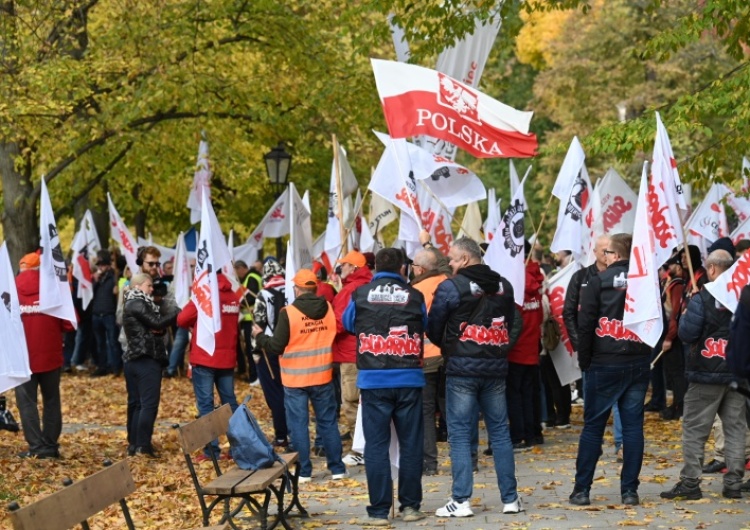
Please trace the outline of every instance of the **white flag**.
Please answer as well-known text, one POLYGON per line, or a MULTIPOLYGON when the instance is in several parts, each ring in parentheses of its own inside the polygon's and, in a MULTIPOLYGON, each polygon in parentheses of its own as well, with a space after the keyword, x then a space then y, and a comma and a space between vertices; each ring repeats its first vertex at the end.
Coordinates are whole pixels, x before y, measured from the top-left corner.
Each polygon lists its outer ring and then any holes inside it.
POLYGON ((108 202, 111 237, 118 243, 122 254, 125 258, 128 266, 132 274, 136 274, 140 269, 136 262, 137 256, 137 246, 136 241, 133 237, 117 211, 109 193, 107 194, 108 202))
POLYGON ((556 231, 550 247, 553 252, 569 250, 577 259, 589 249, 584 247, 584 232, 587 230, 584 223, 584 216, 591 194, 591 183, 585 165, 585 154, 577 136, 572 141, 551 193, 560 200, 556 231))
POLYGON ((290 237, 287 246, 285 273, 286 288, 285 292, 288 305, 294 302, 293 278, 300 269, 311 269, 313 261, 311 251, 312 243, 309 239, 305 225, 309 224, 310 214, 299 196, 293 183, 290 183, 290 192, 292 207, 290 211, 291 216, 290 225, 290 237))
POLYGON ((739 197, 732 191, 728 189, 725 199, 727 203, 735 212, 739 220, 743 221, 750 218, 750 200, 745 197, 739 197))
POLYGON ((195 224, 201 220, 201 211, 202 195, 205 190, 210 200, 211 193, 210 184, 212 173, 209 160, 209 148, 207 140, 200 140, 198 157, 192 185, 188 200, 187 205, 191 212, 191 224, 195 224))
POLYGON ((92 275, 90 265, 90 260, 101 248, 99 239, 93 219, 92 214, 90 210, 86 210, 80 225, 79 231, 75 235, 71 248, 72 252, 72 270, 73 276, 78 280, 77 297, 81 299, 83 309, 86 309, 93 298, 93 288, 92 275))
POLYGON ((516 305, 523 306, 525 287, 525 270, 524 257, 525 235, 524 218, 527 207, 524 194, 524 185, 531 168, 529 167, 525 175, 505 212, 492 240, 487 249, 484 260, 487 265, 507 279, 513 287, 516 305))
POLYGON ((70 321, 77 329, 77 318, 67 274, 67 268, 61 246, 48 192, 44 178, 42 178, 41 184, 40 207, 40 245, 42 249, 40 272, 40 291, 39 312, 70 321))
POLYGON ((484 238, 482 234, 482 224, 481 213, 477 202, 471 202, 466 208, 458 237, 466 236, 477 242, 482 242, 484 238))
POLYGON ((350 226, 351 208, 351 203, 345 200, 358 189, 358 184, 347 158, 346 150, 333 137, 334 158, 332 164, 329 188, 328 219, 326 229, 325 251, 330 260, 335 260, 343 253, 341 249, 343 244, 342 238, 346 231, 346 227, 350 226))
POLYGON ((750 239, 750 218, 749 218, 742 222, 741 222, 731 234, 730 237, 732 241, 736 246, 739 241, 746 239, 750 239))
POLYGON ((653 223, 656 212, 649 207, 648 174, 647 162, 644 162, 643 170, 636 211, 638 221, 634 230, 628 271, 623 325, 649 346, 654 347, 662 335, 663 327, 663 319, 658 269, 661 264, 657 264, 655 257, 655 237, 653 223))
POLYGON ((566 385, 581 378, 577 353, 571 344, 563 318, 563 311, 567 289, 574 274, 578 270, 579 264, 572 260, 567 266, 560 270, 550 278, 547 284, 547 294, 550 306, 550 314, 558 323, 561 333, 561 340, 555 349, 549 353, 552 361, 562 385, 566 385))
POLYGON ((376 237, 385 226, 398 219, 396 208, 389 202, 377 194, 371 194, 371 198, 369 214, 369 227, 371 234, 376 237))
POLYGON ((184 233, 180 232, 177 239, 176 248, 176 255, 173 270, 174 278, 173 278, 175 297, 175 301, 180 308, 184 307, 190 299, 190 287, 193 281, 190 269, 189 260, 184 238, 184 233))
POLYGON ((215 348, 215 334, 222 329, 218 281, 216 273, 231 261, 225 241, 206 191, 204 189, 201 211, 201 225, 198 243, 196 250, 196 265, 191 298, 197 309, 198 314, 196 330, 196 341, 197 345, 212 356, 215 348))
POLYGON ((264 238, 278 238, 289 233, 289 189, 287 188, 274 203, 263 218, 258 224, 255 229, 247 239, 246 244, 252 245, 257 249, 262 248, 264 238))
POLYGON ((6 244, 4 241, 0 248, 0 294, 3 302, 0 306, 0 351, 0 394, 28 381, 31 374, 26 338, 21 318, 21 311, 12 267, 6 244))
POLYGON ((722 237, 729 236, 729 231, 726 216, 725 207, 722 200, 726 195, 730 193, 728 188, 723 184, 717 183, 713 183, 702 202, 696 209, 692 215, 685 228, 694 232, 709 241, 713 242, 722 237))
POLYGON ((651 212, 653 229, 655 238, 655 248, 656 264, 658 268, 671 256, 673 249, 684 242, 682 228, 682 211, 687 212, 684 196, 670 142, 666 130, 657 111, 657 127, 651 172, 651 179, 648 190, 648 206, 651 212))
POLYGON ((736 311, 742 289, 750 283, 750 252, 745 252, 731 267, 720 275, 712 282, 706 283, 705 287, 714 298, 733 313, 736 311))
POLYGON ((510 195, 513 196, 518 187, 520 183, 520 179, 512 159, 509 159, 509 174, 510 188, 511 192, 510 195))
POLYGON ((484 232, 485 240, 488 244, 492 240, 495 230, 499 225, 501 220, 500 201, 496 197, 496 192, 495 188, 488 189, 487 211, 487 218, 484 224, 484 232))

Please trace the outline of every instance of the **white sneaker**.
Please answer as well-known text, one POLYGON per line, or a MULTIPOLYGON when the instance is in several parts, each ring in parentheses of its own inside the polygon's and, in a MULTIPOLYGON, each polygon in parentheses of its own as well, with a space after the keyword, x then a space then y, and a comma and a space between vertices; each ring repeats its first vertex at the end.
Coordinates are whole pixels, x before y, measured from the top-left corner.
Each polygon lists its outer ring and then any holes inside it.
POLYGON ((519 494, 516 499, 513 503, 504 504, 503 509, 503 514, 516 514, 524 511, 521 499, 519 494))
POLYGON ((467 500, 460 504, 452 499, 443 507, 438 509, 435 513, 437 517, 466 517, 473 516, 474 514, 470 506, 470 502, 467 500))
POLYGON ((298 484, 310 483, 312 479, 309 477, 300 476, 299 478, 298 476, 298 484))
POLYGON ((332 480, 341 480, 349 476, 348 472, 343 472, 345 473, 337 474, 333 474, 332 476, 332 480))
POLYGON ((342 459, 343 463, 349 466, 353 466, 364 465, 365 461, 363 456, 359 454, 355 453, 350 453, 342 459))
POLYGON ((77 365, 76 364, 75 369, 77 372, 81 372, 88 371, 88 369, 86 366, 82 365, 77 365))

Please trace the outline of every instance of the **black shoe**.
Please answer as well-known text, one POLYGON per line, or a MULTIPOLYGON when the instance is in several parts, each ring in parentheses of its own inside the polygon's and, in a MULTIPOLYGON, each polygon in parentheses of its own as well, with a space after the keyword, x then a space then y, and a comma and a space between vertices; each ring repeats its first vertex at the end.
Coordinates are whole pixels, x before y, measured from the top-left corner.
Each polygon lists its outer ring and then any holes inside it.
POLYGON ((644 411, 647 412, 659 412, 665 407, 652 403, 654 402, 650 401, 644 406, 644 411))
POLYGON ((692 487, 685 485, 684 481, 680 481, 670 490, 661 492, 659 497, 666 499, 691 500, 698 500, 702 498, 702 491, 698 485, 692 487))
POLYGON ((19 426, 9 410, 4 409, 0 411, 0 430, 7 430, 11 432, 19 432, 19 426))
POLYGON ((101 377, 110 374, 109 370, 108 370, 104 368, 98 368, 90 375, 93 377, 101 377))
POLYGON ((436 466, 425 466, 423 469, 423 476, 435 476, 438 474, 436 466))
POLYGON ((750 480, 747 481, 741 485, 740 490, 744 492, 750 492, 750 480))
POLYGON ((59 459, 60 455, 59 451, 55 450, 51 452, 44 452, 34 453, 30 451, 24 451, 17 454, 18 457, 24 459, 32 458, 43 459, 59 459))
POLYGON ((702 467, 702 472, 707 474, 716 473, 720 473, 727 465, 723 462, 713 459, 712 461, 702 467))
POLYGON ((127 456, 135 456, 136 452, 136 449, 134 445, 128 445, 127 450, 127 456))
POLYGON ((621 496, 622 504, 632 506, 639 505, 639 497, 637 492, 633 491, 625 491, 621 496))
POLYGON ((177 376, 176 372, 171 372, 166 369, 164 371, 163 369, 162 376, 164 378, 173 378, 177 376))
POLYGON ((661 418, 665 421, 672 421, 680 419, 682 416, 682 411, 681 407, 669 406, 671 407, 666 408, 661 411, 661 418))
POLYGON ((62 373, 71 373, 72 371, 72 366, 68 365, 64 365, 62 369, 62 373))
POLYGON ((731 499, 742 499, 742 493, 741 489, 730 489, 726 487, 724 487, 722 491, 722 495, 724 498, 731 499))
POLYGON ((438 428, 437 435, 437 442, 446 442, 448 441, 448 437, 447 430, 439 429, 438 428))
POLYGON ((489 447, 483 451, 483 454, 486 456, 491 456, 493 455, 493 451, 492 447, 489 447))
POLYGON ((145 456, 152 459, 157 459, 161 456, 152 449, 154 448, 140 447, 135 448, 135 455, 145 456))
POLYGON ((317 457, 325 457, 325 451, 324 447, 314 447, 312 451, 312 454, 317 457))
POLYGON ((519 443, 515 443, 512 445, 514 453, 515 452, 522 452, 527 451, 530 449, 531 445, 524 442, 517 442, 519 443))
POLYGON ((544 443, 544 438, 542 434, 535 436, 532 440, 530 445, 543 445, 544 443))
POLYGON ((569 503, 578 506, 587 506, 591 504, 590 499, 588 492, 584 491, 574 491, 569 497, 569 503))

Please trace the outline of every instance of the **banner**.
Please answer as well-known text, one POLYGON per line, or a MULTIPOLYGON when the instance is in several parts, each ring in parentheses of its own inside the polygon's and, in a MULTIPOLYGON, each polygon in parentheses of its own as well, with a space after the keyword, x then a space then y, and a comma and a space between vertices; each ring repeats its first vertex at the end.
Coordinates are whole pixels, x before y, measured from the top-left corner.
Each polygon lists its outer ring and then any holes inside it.
POLYGON ((519 111, 493 99, 446 75, 423 67, 391 61, 371 59, 377 87, 392 138, 406 138, 411 136, 428 135, 454 144, 479 158, 506 157, 516 157, 523 158, 535 156, 538 147, 536 136, 528 132, 532 113, 519 111))
POLYGON ((136 274, 140 269, 136 262, 137 256, 137 246, 136 241, 133 237, 117 211, 109 193, 107 193, 108 204, 111 236, 119 245, 120 251, 125 258, 128 266, 132 274, 136 274))
POLYGON ((524 185, 531 168, 529 168, 514 195, 510 204, 506 210, 492 240, 487 248, 484 261, 491 268, 506 278, 513 285, 515 302, 519 306, 523 306, 525 287, 525 274, 524 255, 525 233, 524 218, 527 207, 524 194, 524 185))
POLYGON ((736 246, 738 242, 744 239, 750 239, 750 218, 749 218, 742 222, 741 222, 731 234, 730 237, 732 241, 736 246))
MULTIPOLYGON (((281 237, 289 233, 289 189, 287 188, 277 199, 245 242, 258 250, 262 248, 264 239, 281 237)), ((249 264, 256 259, 246 262, 249 264)))
POLYGON ((733 313, 736 311, 742 289, 750 283, 750 252, 745 252, 741 256, 731 267, 720 275, 712 282, 706 283, 704 288, 708 290, 714 298, 733 313))
POLYGON ((184 308, 191 297, 190 289, 193 279, 191 272, 189 259, 184 238, 184 232, 180 232, 177 239, 176 246, 176 253, 173 270, 173 280, 175 296, 175 301, 180 308, 184 308))
POLYGON ((208 143, 205 138, 200 141, 197 162, 193 182, 187 203, 187 206, 190 210, 190 220, 191 224, 195 224, 201 220, 201 212, 202 196, 204 189, 210 200, 211 195, 210 182, 212 175, 209 159, 209 150, 208 143))
POLYGON ((577 260, 589 249, 584 247, 585 231, 584 214, 591 195, 591 183, 585 165, 585 154, 578 138, 574 136, 551 193, 560 200, 556 230, 550 248, 553 252, 570 250, 577 260))
POLYGON ((310 214, 296 190, 294 183, 289 184, 292 208, 290 208, 290 236, 287 246, 285 273, 286 287, 285 291, 287 304, 292 304, 295 299, 293 284, 293 278, 300 269, 312 269, 312 241, 308 239, 305 225, 310 223, 310 214))
POLYGON ((62 251, 45 179, 41 179, 40 208, 40 245, 42 249, 40 272, 40 285, 39 312, 70 321, 76 329, 78 321, 72 298, 71 288, 68 280, 67 267, 62 251))
POLYGON ((0 246, 0 296, 3 302, 0 306, 0 356, 0 394, 30 380, 31 372, 27 344, 21 316, 21 310, 12 265, 5 241, 0 246))
POLYGON ((713 183, 706 194, 704 199, 696 209, 686 224, 685 228, 704 238, 709 242, 713 242, 722 237, 728 236, 729 232, 723 200, 726 195, 730 193, 729 189, 723 184, 717 183, 713 183))
POLYGON ((547 281, 547 295, 550 306, 550 315, 555 318, 560 328, 561 334, 561 341, 553 351, 548 352, 555 368, 562 385, 568 384, 581 378, 581 373, 578 364, 578 357, 572 346, 563 318, 564 305, 567 289, 574 274, 579 268, 578 263, 571 261, 567 266, 560 270, 547 281))
POLYGON ((72 252, 72 274, 76 278, 78 283, 76 296, 82 300, 82 307, 85 311, 93 298, 93 286, 90 260, 101 248, 100 242, 94 223, 92 214, 90 210, 86 210, 80 225, 79 231, 75 235, 71 248, 72 252))
POLYGON ((641 220, 634 228, 627 278, 622 278, 621 283, 626 283, 626 298, 622 325, 651 347, 655 347, 663 332, 663 315, 658 270, 661 264, 656 264, 655 257, 654 217, 657 212, 648 207, 648 163, 644 162, 643 170, 637 205, 637 214, 641 220))

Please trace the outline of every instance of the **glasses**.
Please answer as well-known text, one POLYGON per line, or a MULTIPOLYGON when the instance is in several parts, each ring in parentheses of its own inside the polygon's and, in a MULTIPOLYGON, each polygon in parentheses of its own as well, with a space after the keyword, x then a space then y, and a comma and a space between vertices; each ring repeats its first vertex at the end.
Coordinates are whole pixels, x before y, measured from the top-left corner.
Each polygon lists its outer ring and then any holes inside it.
POLYGON ((147 265, 150 267, 156 267, 160 266, 161 263, 158 261, 146 261, 143 263, 147 265))
POLYGON ((606 249, 603 251, 605 255, 612 254, 616 254, 616 251, 607 249, 606 249))

